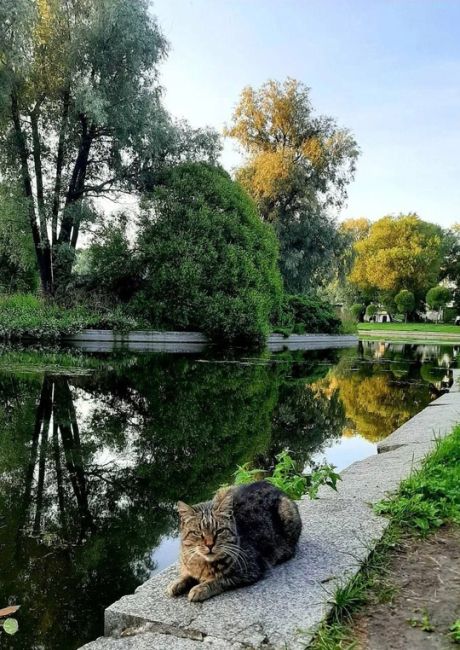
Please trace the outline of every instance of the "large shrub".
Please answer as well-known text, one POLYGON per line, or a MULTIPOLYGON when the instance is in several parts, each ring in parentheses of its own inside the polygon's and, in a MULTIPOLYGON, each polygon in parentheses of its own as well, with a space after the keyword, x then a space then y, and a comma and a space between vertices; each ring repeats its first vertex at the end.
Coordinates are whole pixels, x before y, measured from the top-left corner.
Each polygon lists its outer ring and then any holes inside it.
POLYGON ((174 167, 161 178, 156 190, 146 200, 141 216, 137 244, 138 256, 143 275, 143 287, 134 299, 132 307, 136 314, 148 319, 155 326, 172 329, 204 331, 214 342, 221 340, 229 343, 261 343, 268 334, 271 314, 279 308, 282 292, 282 284, 278 266, 278 251, 276 238, 271 228, 260 220, 254 204, 241 187, 222 169, 204 164, 188 163, 174 167))
POLYGON ((275 330, 288 334, 293 332, 297 334, 308 333, 334 333, 339 331, 341 321, 336 315, 331 305, 327 302, 315 296, 290 294, 286 294, 283 300, 281 312, 275 324, 275 330))
MULTIPOLYGON (((82 269, 79 280, 82 285, 89 289, 98 293, 110 304, 129 301, 139 287, 140 281, 140 271, 137 257, 130 244, 127 233, 127 219, 124 214, 108 224, 104 224, 99 228, 91 245, 86 252, 86 268, 82 269)), ((75 271, 79 271, 78 265, 75 271)))

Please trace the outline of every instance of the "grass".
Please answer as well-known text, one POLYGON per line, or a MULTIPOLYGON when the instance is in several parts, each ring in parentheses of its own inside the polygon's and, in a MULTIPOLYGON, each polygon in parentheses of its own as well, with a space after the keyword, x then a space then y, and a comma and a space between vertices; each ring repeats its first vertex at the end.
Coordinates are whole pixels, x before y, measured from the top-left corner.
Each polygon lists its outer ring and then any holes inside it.
MULTIPOLYGON (((321 626, 314 641, 310 647, 314 650, 351 650, 355 645, 350 625, 353 614, 364 604, 369 603, 371 593, 381 602, 389 602, 395 594, 387 578, 387 554, 405 540, 415 537, 425 536, 442 526, 451 523, 460 524, 460 424, 454 428, 451 435, 437 443, 434 452, 424 461, 423 466, 402 483, 396 495, 375 505, 375 512, 391 517, 391 522, 381 542, 371 554, 359 573, 346 585, 340 586, 332 596, 333 609, 328 621, 321 626)), ((460 625, 457 620, 452 626, 451 633, 453 641, 460 632, 460 625)))
POLYGON ((126 317, 120 309, 115 309, 109 312, 97 313, 83 306, 65 308, 53 302, 44 300, 32 294, 0 295, 0 338, 15 340, 26 338, 32 338, 38 340, 55 340, 73 334, 86 328, 110 329, 121 330, 134 329, 137 324, 133 319, 126 317))
POLYGON ((396 323, 359 323, 357 327, 359 331, 390 331, 423 332, 446 333, 446 334, 453 333, 460 335, 460 326, 449 324, 423 323, 396 323))

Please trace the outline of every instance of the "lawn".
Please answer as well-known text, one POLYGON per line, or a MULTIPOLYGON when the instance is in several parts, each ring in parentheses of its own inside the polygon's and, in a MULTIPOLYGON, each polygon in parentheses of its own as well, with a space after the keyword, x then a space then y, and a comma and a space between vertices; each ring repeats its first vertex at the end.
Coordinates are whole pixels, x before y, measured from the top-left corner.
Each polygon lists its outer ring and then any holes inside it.
POLYGON ((367 331, 397 331, 420 332, 430 332, 444 334, 454 333, 460 335, 460 327, 452 324, 420 323, 358 323, 358 331, 367 331))

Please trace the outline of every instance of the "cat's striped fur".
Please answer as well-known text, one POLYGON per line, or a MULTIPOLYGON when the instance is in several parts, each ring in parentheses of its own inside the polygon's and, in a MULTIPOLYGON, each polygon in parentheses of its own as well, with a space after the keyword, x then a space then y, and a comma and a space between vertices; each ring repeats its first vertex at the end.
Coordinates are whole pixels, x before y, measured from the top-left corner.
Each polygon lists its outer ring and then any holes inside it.
POLYGON ((260 481, 251 484, 227 488, 219 491, 213 500, 189 506, 182 502, 178 502, 181 542, 180 565, 180 577, 168 586, 168 595, 177 596, 187 593, 190 601, 203 601, 226 590, 254 583, 262 577, 266 568, 287 560, 294 555, 301 528, 301 522, 297 507, 287 496, 268 482, 260 481))

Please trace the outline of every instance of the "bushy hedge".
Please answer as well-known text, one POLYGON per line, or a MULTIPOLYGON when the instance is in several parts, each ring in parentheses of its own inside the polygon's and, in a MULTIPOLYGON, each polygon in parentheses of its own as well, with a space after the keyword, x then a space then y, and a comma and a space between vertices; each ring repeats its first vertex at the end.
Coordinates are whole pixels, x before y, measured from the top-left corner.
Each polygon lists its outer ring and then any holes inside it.
POLYGON ((301 295, 293 295, 287 294, 284 298, 279 316, 274 325, 274 330, 286 334, 294 333, 298 334, 309 333, 336 333, 340 331, 341 322, 335 313, 332 306, 327 302, 315 296, 301 295))
POLYGON ((144 206, 137 242, 137 255, 143 275, 141 289, 133 298, 131 308, 136 315, 148 319, 156 328, 203 331, 214 341, 222 341, 228 344, 261 344, 269 333, 272 314, 279 310, 282 293, 282 283, 278 265, 278 247, 276 237, 270 226, 262 222, 252 201, 240 186, 222 169, 203 164, 187 163, 173 168, 163 178, 144 206))

